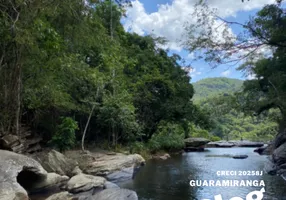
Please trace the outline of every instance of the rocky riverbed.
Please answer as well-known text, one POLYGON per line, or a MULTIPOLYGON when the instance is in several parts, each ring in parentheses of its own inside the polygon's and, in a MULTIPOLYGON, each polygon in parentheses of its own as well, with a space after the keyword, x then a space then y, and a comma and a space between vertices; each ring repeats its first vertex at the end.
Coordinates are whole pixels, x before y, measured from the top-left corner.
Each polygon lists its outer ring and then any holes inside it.
POLYGON ((88 152, 84 153, 80 151, 67 151, 65 155, 53 150, 43 152, 35 154, 31 157, 9 151, 0 150, 0 200, 29 200, 27 199, 67 200, 75 199, 82 200, 123 200, 127 199, 134 200, 138 199, 137 194, 133 191, 119 188, 116 184, 112 183, 121 180, 132 179, 140 168, 145 164, 145 160, 138 154, 128 155, 103 151, 88 152))

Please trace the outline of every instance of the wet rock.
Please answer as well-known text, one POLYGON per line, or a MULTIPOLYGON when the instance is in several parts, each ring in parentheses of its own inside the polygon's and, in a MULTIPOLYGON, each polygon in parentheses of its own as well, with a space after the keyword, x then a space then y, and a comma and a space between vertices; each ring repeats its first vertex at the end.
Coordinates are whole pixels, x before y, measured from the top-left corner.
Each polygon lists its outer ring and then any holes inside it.
POLYGON ((273 156, 273 159, 274 163, 278 165, 278 166, 283 164, 286 163, 286 143, 285 143, 281 145, 276 149, 274 150, 273 154, 272 158, 273 156))
POLYGON ((78 174, 70 179, 67 183, 66 186, 66 190, 67 190, 71 193, 76 193, 85 192, 91 190, 95 188, 103 188, 104 185, 106 181, 106 179, 102 177, 95 176, 84 174, 78 174))
POLYGON ((238 159, 244 159, 248 158, 248 155, 236 155, 231 158, 238 159))
POLYGON ((106 189, 98 193, 93 196, 88 198, 88 200, 138 200, 138 196, 137 196, 136 192, 130 190, 124 189, 113 188, 111 189, 106 189))
POLYGON ((255 152, 261 155, 271 155, 273 151, 273 146, 274 145, 270 144, 269 145, 261 147, 256 148, 254 151, 255 152))
POLYGON ((272 175, 276 175, 277 171, 277 167, 271 160, 267 160, 265 163, 264 167, 264 171, 269 174, 272 175))
POLYGON ((128 167, 130 168, 125 168, 119 171, 114 172, 110 174, 109 174, 106 176, 107 180, 114 182, 120 182, 128 180, 133 179, 134 175, 134 167, 128 167))
POLYGON ((47 198, 46 200, 73 200, 73 195, 67 192, 61 192, 56 194, 55 194, 47 198))
POLYGON ((43 152, 36 154, 33 156, 43 167, 46 171, 50 172, 54 172, 61 175, 66 175, 70 177, 72 177, 75 173, 79 173, 78 172, 74 172, 75 168, 79 165, 78 164, 77 162, 73 160, 68 158, 59 152, 55 151, 56 150, 52 150, 48 152, 43 152))
POLYGON ((106 181, 104 185, 104 189, 118 188, 120 188, 118 185, 109 181, 106 181))
POLYGON ((152 156, 153 159, 157 159, 166 160, 171 157, 167 152, 166 154, 162 155, 156 155, 152 156))
POLYGON ((205 145, 211 141, 205 138, 188 138, 184 140, 185 144, 185 145, 187 148, 192 147, 196 148, 201 147, 205 145))

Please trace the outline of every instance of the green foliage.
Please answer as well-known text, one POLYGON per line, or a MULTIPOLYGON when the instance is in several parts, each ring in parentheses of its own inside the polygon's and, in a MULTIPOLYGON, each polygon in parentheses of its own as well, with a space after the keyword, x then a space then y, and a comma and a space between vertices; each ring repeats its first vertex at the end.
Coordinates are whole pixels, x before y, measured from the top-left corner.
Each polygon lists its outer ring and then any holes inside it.
MULTIPOLYGON (((245 139, 259 141, 268 141, 272 139, 277 132, 277 111, 273 111, 266 113, 262 116, 251 116, 252 113, 246 111, 247 100, 244 98, 243 93, 235 93, 230 91, 226 83, 226 87, 222 86, 220 92, 216 96, 211 90, 211 95, 207 98, 198 101, 200 108, 211 118, 213 126, 210 131, 210 134, 206 131, 198 129, 199 131, 193 128, 194 136, 199 137, 204 137, 208 138, 212 140, 216 140, 220 138, 227 140, 236 140, 245 139)), ((201 83, 200 88, 205 91, 203 87, 207 87, 210 85, 202 85, 201 83)), ((242 90, 239 87, 236 91, 242 90)), ((204 95, 208 96, 208 92, 204 95)))
POLYGON ((78 130, 78 126, 76 121, 69 117, 62 117, 61 120, 61 124, 58 125, 56 129, 56 133, 53 136, 50 142, 55 146, 61 151, 67 150, 73 147, 75 143, 76 139, 75 135, 75 131, 78 130))
POLYGON ((155 152, 163 149, 164 150, 168 150, 168 151, 172 150, 176 150, 180 149, 184 147, 184 131, 182 127, 180 125, 168 122, 161 122, 159 126, 158 127, 157 132, 153 135, 148 144, 148 146, 151 152, 155 152))

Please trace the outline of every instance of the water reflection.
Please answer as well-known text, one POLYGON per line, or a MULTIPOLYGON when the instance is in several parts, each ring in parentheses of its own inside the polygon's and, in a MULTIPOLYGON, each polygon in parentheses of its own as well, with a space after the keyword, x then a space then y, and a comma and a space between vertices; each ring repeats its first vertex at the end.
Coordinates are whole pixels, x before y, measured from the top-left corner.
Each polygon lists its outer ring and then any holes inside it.
POLYGON ((235 196, 245 198, 248 193, 255 190, 260 190, 262 187, 191 187, 189 184, 189 180, 223 180, 227 179, 238 180, 264 180, 266 187, 265 186, 266 191, 275 197, 280 200, 286 199, 286 182, 279 177, 264 174, 263 176, 218 176, 217 171, 227 170, 244 171, 259 171, 264 169, 264 164, 267 158, 266 156, 259 156, 258 154, 254 153, 252 148, 232 148, 230 149, 210 149, 205 152, 201 152, 187 153, 182 155, 174 156, 170 159, 165 161, 157 160, 149 161, 145 167, 139 172, 135 180, 130 181, 120 184, 121 187, 132 189, 136 191, 140 200, 178 200, 213 199, 215 195, 220 194, 223 196, 223 200, 227 200, 235 196), (235 155, 240 154, 245 154, 249 156, 247 159, 241 160, 228 157, 214 157, 211 155, 222 155, 227 153, 235 155))

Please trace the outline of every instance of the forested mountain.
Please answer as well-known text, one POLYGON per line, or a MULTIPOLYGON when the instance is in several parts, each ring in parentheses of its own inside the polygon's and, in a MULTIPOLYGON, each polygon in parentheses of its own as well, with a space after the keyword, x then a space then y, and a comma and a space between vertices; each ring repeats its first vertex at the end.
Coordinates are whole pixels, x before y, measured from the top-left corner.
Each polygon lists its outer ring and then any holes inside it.
POLYGON ((194 101, 199 101, 206 98, 211 97, 213 97, 219 94, 225 94, 232 93, 238 91, 242 89, 243 81, 238 79, 234 79, 222 77, 217 77, 215 78, 209 78, 203 79, 194 83, 193 84, 195 92, 194 98, 194 101))
POLYGON ((277 132, 277 125, 276 118, 277 112, 273 110, 260 116, 254 116, 245 114, 242 109, 242 103, 237 101, 243 89, 243 81, 241 80, 221 77, 219 78, 209 78, 201 80, 193 84, 195 91, 194 99, 196 104, 204 110, 209 116, 212 121, 213 127, 211 131, 213 135, 226 140, 238 140, 242 139, 266 141, 272 140, 277 132))

